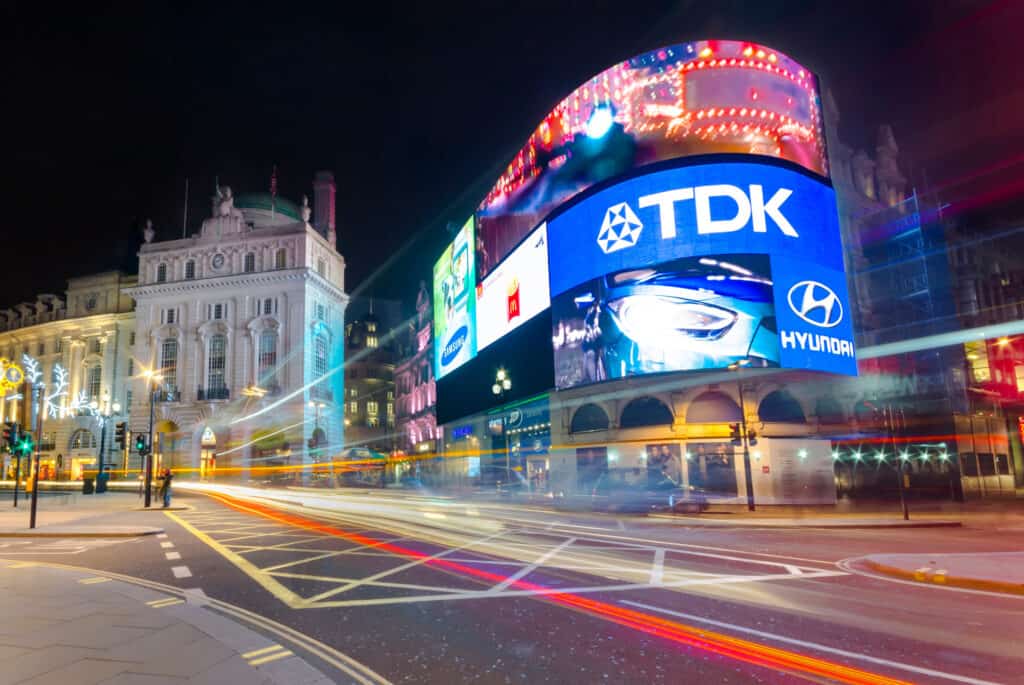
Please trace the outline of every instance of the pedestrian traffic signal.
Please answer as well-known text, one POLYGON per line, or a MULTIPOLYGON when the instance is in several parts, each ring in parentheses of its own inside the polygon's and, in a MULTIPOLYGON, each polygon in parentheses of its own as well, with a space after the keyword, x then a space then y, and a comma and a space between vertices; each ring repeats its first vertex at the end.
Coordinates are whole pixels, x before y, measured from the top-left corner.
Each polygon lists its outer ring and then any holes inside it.
POLYGON ((126 422, 118 422, 115 427, 115 442, 122 451, 126 446, 127 442, 126 429, 126 422))
POLYGON ((730 436, 732 444, 737 445, 742 445, 741 427, 739 423, 729 423, 730 432, 730 436))
POLYGON ((3 447, 8 450, 13 452, 15 447, 16 447, 18 434, 18 425, 13 422, 6 422, 4 425, 2 437, 3 443, 3 447))
POLYGON ((147 446, 147 437, 145 434, 141 434, 136 437, 135 444, 135 448, 137 452, 141 455, 146 455, 148 451, 147 446))

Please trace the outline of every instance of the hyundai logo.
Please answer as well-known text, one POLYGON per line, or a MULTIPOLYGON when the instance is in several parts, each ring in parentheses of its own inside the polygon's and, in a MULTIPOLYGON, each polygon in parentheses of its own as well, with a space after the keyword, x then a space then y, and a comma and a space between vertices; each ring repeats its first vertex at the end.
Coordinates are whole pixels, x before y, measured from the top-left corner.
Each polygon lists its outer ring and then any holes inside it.
POLYGON ((831 288, 819 282, 806 280, 794 284, 788 292, 788 303, 793 312, 804 321, 815 326, 829 328, 836 326, 843 320, 843 308, 838 296, 831 288))

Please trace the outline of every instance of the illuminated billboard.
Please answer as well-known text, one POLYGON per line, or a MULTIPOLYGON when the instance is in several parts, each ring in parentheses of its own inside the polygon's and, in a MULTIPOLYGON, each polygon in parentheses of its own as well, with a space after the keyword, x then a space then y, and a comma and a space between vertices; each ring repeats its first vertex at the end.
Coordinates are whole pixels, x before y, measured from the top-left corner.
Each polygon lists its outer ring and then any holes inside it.
POLYGON ((477 342, 478 349, 483 349, 523 323, 550 307, 548 263, 547 232, 546 225, 542 225, 535 231, 477 286, 476 320, 477 342))
POLYGON ((740 155, 720 155, 655 166, 648 172, 587 192, 548 219, 555 387, 562 388, 647 373, 723 368, 735 362, 758 366, 777 366, 856 375, 856 362, 834 191, 826 182, 787 163, 767 161, 740 155))
POLYGON ((474 241, 473 220, 471 217, 460 230, 434 266, 433 277, 434 337, 435 367, 436 378, 440 378, 472 358, 476 352, 475 313, 476 301, 475 294, 474 241))
POLYGON ((792 59, 772 49, 748 42, 707 40, 674 45, 628 59, 596 75, 567 96, 541 122, 477 209, 477 276, 480 283, 551 210, 586 188, 652 163, 687 156, 718 153, 761 155, 787 160, 821 176, 829 176, 817 80, 815 76, 792 59))

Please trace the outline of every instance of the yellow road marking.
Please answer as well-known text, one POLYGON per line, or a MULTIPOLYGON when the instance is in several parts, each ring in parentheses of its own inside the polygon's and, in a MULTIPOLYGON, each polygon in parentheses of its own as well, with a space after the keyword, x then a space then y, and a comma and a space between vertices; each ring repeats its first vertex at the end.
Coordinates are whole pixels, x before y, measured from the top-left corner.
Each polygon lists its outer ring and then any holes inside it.
POLYGON ((177 598, 172 597, 168 598, 147 602, 147 604, 154 608, 161 608, 172 605, 180 603, 184 603, 184 600, 177 598))
POLYGON ((36 564, 33 562, 21 562, 19 563, 11 564, 7 566, 7 568, 14 569, 26 568, 34 566, 36 564))
POLYGON ((264 657, 250 660, 247 662, 252 666, 258 666, 265 663, 288 657, 293 655, 293 652, 286 650, 285 651, 274 653, 264 657))
POLYGON ((270 652, 278 650, 283 648, 281 645, 275 644, 268 647, 263 648, 250 651, 242 654, 242 657, 248 659, 270 652))
POLYGON ((95 584, 107 582, 110 582, 111 579, 106 577, 93 577, 91 578, 82 579, 78 581, 81 584, 95 584))

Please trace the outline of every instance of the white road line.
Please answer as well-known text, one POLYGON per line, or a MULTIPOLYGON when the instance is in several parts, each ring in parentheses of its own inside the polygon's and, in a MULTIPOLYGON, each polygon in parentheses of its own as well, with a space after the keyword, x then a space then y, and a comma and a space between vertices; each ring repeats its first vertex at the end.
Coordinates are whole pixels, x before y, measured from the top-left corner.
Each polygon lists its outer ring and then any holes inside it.
POLYGON ((156 535, 156 537, 159 539, 164 539, 168 537, 169 536, 165 533, 161 533, 156 535))
POLYGON ((794 645, 822 652, 839 655, 854 660, 859 660, 921 675, 974 685, 999 685, 993 682, 962 676, 871 656, 856 652, 849 651, 766 632, 699 616, 671 610, 630 600, 622 600, 621 603, 643 609, 738 632, 749 634, 765 639, 794 645))
POLYGON ((187 566, 176 566, 171 568, 172 572, 175 577, 179 579, 192 577, 192 573, 187 566))
POLYGON ((167 560, 181 560, 181 554, 177 552, 166 552, 165 556, 167 560))
POLYGON ((784 567, 790 574, 795 575, 803 575, 803 571, 799 566, 785 564, 784 567))
POLYGON ((650 585, 659 585, 662 583, 664 574, 664 568, 665 550, 661 548, 655 550, 654 559, 650 572, 650 585))
POLYGON ((174 547, 174 543, 167 541, 159 543, 161 547, 166 549, 174 547))
POLYGON ((503 581, 491 588, 491 592, 500 592, 516 581, 532 572, 567 547, 575 542, 577 538, 570 538, 546 552, 533 563, 522 568, 520 570, 509 576, 503 581))

